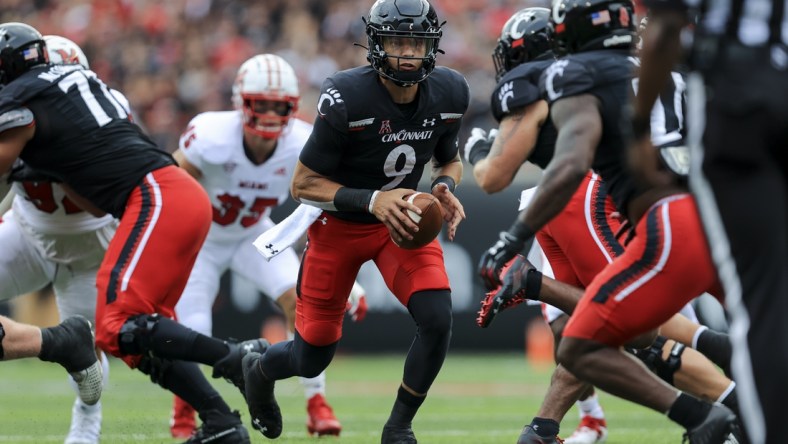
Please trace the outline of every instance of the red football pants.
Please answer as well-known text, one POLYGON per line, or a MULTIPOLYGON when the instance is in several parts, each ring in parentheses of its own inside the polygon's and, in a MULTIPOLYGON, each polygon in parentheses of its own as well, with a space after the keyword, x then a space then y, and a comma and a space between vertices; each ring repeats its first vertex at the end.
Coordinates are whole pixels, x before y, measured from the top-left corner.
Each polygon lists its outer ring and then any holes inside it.
POLYGON ((174 308, 184 288, 193 265, 210 227, 212 214, 209 199, 201 186, 189 175, 177 167, 171 166, 149 172, 130 195, 116 234, 110 243, 97 275, 98 297, 96 311, 96 343, 103 350, 122 359, 133 369, 139 361, 140 356, 123 355, 119 348, 119 330, 131 315, 156 313, 170 318, 174 318, 174 308))
POLYGON ((401 249, 392 241, 388 230, 382 223, 365 224, 344 221, 323 213, 322 217, 311 225, 308 231, 308 245, 303 257, 299 279, 296 309, 296 328, 303 339, 311 345, 320 346, 332 344, 340 339, 344 313, 348 296, 361 265, 368 260, 374 261, 388 287, 406 308, 412 293, 425 290, 441 290, 450 288, 444 265, 442 249, 436 239, 422 248, 411 250, 401 249))

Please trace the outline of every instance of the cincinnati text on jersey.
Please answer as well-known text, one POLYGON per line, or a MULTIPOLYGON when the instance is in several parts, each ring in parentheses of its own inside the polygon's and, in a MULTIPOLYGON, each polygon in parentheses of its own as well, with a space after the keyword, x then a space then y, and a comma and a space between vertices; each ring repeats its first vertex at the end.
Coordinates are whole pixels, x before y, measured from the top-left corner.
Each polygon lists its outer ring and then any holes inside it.
POLYGON ((395 133, 385 134, 381 137, 381 141, 385 143, 388 142, 401 142, 413 140, 427 140, 431 138, 433 133, 433 130, 415 131, 411 131, 401 130, 395 133))

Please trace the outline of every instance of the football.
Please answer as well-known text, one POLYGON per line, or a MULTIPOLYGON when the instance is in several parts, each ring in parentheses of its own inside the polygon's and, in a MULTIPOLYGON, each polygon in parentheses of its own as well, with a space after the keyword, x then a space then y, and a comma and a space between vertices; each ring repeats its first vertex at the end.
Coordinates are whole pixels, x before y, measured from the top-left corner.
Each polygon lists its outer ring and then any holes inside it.
POLYGON ((428 244, 437 237, 443 225, 443 214, 441 205, 437 198, 428 193, 419 192, 403 197, 409 202, 419 207, 422 211, 421 215, 409 210, 404 210, 408 215, 419 227, 419 231, 414 234, 413 240, 403 239, 400 243, 394 242, 400 247, 406 249, 414 249, 422 247, 428 244))

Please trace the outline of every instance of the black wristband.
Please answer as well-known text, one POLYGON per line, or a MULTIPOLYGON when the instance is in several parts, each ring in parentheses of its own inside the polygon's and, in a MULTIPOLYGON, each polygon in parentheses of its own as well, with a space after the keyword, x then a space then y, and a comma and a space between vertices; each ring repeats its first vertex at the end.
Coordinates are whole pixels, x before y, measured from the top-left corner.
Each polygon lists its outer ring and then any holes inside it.
POLYGON ((521 241, 525 241, 532 238, 535 234, 534 230, 530 229, 526 224, 517 219, 513 224, 507 232, 514 236, 517 239, 521 241))
POLYGON ((452 177, 447 175, 443 175, 438 177, 433 181, 430 190, 434 189, 437 185, 442 183, 447 185, 449 191, 453 193, 456 187, 456 182, 452 177))
POLYGON ((476 146, 471 150, 468 156, 468 162, 473 166, 479 161, 487 157, 490 151, 491 151, 492 143, 491 141, 487 142, 478 142, 476 146))
POLYGON ((538 301, 539 299, 542 282, 542 278, 543 274, 538 270, 534 268, 527 271, 525 282, 525 293, 528 299, 538 301))
POLYGON ((367 212, 370 201, 374 192, 373 190, 342 187, 336 191, 333 202, 338 211, 367 212))

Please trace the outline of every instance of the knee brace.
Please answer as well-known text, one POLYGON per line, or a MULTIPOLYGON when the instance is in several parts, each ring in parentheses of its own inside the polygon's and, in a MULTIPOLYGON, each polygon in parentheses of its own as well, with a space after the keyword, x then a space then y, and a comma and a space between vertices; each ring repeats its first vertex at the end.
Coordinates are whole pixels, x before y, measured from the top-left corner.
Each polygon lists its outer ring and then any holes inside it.
POLYGON ((146 354, 151 348, 151 338, 161 318, 160 314, 141 314, 129 317, 125 323, 121 326, 119 333, 119 348, 122 353, 129 355, 137 355, 146 354))
POLYGON ((681 356, 686 348, 683 344, 676 342, 671 349, 667 359, 662 359, 663 348, 668 339, 662 336, 658 336, 652 344, 652 345, 645 349, 640 349, 632 350, 633 354, 639 358, 648 368, 664 381, 672 385, 675 373, 681 366, 681 356))
POLYGON ((172 361, 168 359, 148 355, 144 355, 136 367, 139 371, 149 376, 152 382, 168 389, 164 384, 166 375, 172 366, 172 361))
POLYGON ((4 351, 2 343, 3 339, 4 339, 5 333, 5 332, 1 322, 0 325, 0 360, 4 360, 4 351))

